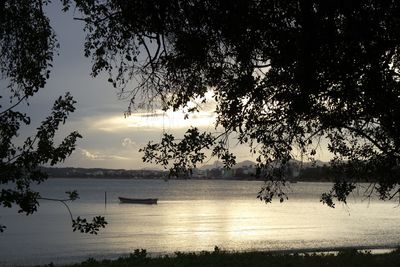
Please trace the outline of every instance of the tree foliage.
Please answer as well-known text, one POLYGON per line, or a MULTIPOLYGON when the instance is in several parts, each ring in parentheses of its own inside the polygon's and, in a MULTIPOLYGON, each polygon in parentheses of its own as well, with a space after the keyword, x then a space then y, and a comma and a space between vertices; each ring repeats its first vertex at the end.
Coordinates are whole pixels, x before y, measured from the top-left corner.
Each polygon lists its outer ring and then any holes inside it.
MULTIPOLYGON (((79 217, 74 219, 66 202, 78 198, 76 191, 67 192, 68 199, 49 199, 43 196, 37 191, 31 188, 32 184, 39 184, 46 180, 47 174, 40 170, 40 166, 47 164, 54 165, 65 160, 73 152, 77 139, 82 137, 76 130, 67 136, 58 144, 55 143, 55 137, 60 125, 64 124, 69 114, 75 110, 74 106, 75 102, 70 94, 66 93, 64 97, 60 97, 55 101, 51 113, 40 125, 36 130, 36 133, 24 140, 19 136, 22 127, 31 124, 29 115, 20 111, 19 107, 43 87, 49 77, 54 55, 58 46, 56 37, 43 10, 50 1, 0 1, 0 69, 1 77, 8 90, 3 89, 0 98, 7 95, 10 99, 0 106, 0 182, 1 186, 0 195, 0 205, 7 208, 17 205, 19 213, 31 214, 37 211, 40 200, 50 200, 63 202, 71 216, 74 231, 78 230, 82 232, 95 233, 106 224, 103 217, 95 217, 91 223, 79 217)), ((0 225, 0 232, 4 231, 5 225, 0 225)))
MULTIPOLYGON (((400 4, 396 1, 333 1, 301 0, 297 1, 253 0, 194 0, 186 1, 138 0, 132 1, 112 0, 104 1, 75 1, 86 25, 87 37, 84 52, 93 59, 93 76, 103 71, 109 73, 111 84, 121 89, 121 95, 131 99, 128 114, 136 102, 161 100, 165 108, 180 109, 212 88, 216 102, 217 126, 224 128, 224 135, 197 133, 195 138, 189 133, 181 142, 166 134, 159 144, 150 143, 145 149, 145 158, 167 166, 172 162, 172 173, 192 167, 204 159, 200 151, 210 147, 210 141, 226 151, 216 156, 227 157, 228 165, 235 159, 227 151, 226 135, 235 134, 240 143, 249 145, 250 150, 257 158, 259 174, 269 181, 258 196, 268 202, 275 196, 285 199, 284 165, 299 155, 313 159, 321 140, 328 142, 328 149, 334 156, 330 164, 337 172, 337 182, 331 190, 322 196, 321 201, 334 207, 333 197, 344 202, 358 181, 370 181, 381 199, 391 199, 399 194, 400 102, 399 80, 400 4), (138 79, 135 87, 130 86, 131 79, 138 79), (185 142, 193 144, 189 153, 185 142), (192 152, 201 155, 193 158, 192 152), (182 160, 186 156, 192 160, 182 160)), ((196 107, 189 110, 196 112, 196 107)))

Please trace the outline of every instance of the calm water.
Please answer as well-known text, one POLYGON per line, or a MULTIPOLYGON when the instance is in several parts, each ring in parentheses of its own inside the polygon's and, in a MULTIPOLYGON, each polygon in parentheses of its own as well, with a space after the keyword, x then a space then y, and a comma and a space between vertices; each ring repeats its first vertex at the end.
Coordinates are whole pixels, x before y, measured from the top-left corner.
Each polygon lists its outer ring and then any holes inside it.
POLYGON ((293 191, 288 202, 265 205, 255 197, 263 182, 247 181, 208 181, 188 180, 182 181, 87 179, 54 179, 48 181, 40 187, 43 196, 52 197, 62 196, 65 191, 75 189, 79 191, 81 198, 70 206, 74 214, 88 217, 98 215, 105 215, 109 225, 96 236, 73 233, 70 224, 68 213, 60 203, 42 202, 38 213, 28 216, 16 214, 15 210, 0 208, 0 222, 8 226, 6 233, 0 234, 0 265, 25 264, 61 263, 78 261, 91 257, 114 257, 132 252, 135 248, 144 248, 153 253, 171 253, 177 251, 190 251, 213 250, 214 246, 229 250, 281 250, 331 248, 352 246, 373 247, 392 247, 400 245, 400 209, 396 203, 362 201, 356 196, 350 197, 348 206, 339 205, 333 210, 319 203, 320 194, 329 190, 329 184, 319 183, 297 183, 291 185, 293 191), (118 204, 118 196, 145 198, 159 197, 159 205, 144 205, 118 204), (104 194, 107 190, 108 205, 104 205, 104 194))

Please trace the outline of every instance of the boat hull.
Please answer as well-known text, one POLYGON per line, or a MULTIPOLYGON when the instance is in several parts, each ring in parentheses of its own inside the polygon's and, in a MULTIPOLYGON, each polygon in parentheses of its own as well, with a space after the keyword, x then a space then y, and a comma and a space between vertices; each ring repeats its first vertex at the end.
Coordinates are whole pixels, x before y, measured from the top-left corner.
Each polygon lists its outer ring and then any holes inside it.
POLYGON ((129 198, 119 197, 120 203, 137 204, 147 204, 151 205, 153 204, 157 204, 158 199, 149 198, 147 199, 129 198))

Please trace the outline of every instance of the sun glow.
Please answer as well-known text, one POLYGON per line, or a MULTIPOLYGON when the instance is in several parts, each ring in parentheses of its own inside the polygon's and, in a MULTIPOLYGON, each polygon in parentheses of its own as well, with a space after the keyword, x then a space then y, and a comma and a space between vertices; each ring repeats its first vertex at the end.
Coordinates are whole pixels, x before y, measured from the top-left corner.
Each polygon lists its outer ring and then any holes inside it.
POLYGON ((129 116, 125 117, 121 115, 116 115, 104 118, 98 118, 95 123, 92 123, 92 128, 105 131, 118 131, 124 129, 138 128, 142 129, 162 129, 166 130, 187 128, 192 126, 197 127, 210 127, 215 125, 216 117, 215 109, 216 105, 213 95, 213 91, 211 90, 205 94, 203 98, 197 98, 187 104, 186 108, 174 112, 172 109, 165 111, 159 109, 151 112, 137 112, 133 113, 129 116), (189 112, 186 110, 197 106, 199 111, 195 112, 189 112))
POLYGON ((132 128, 151 129, 178 129, 187 128, 191 126, 204 127, 212 126, 215 122, 216 117, 214 113, 210 111, 202 111, 191 114, 186 119, 184 112, 180 111, 176 112, 170 111, 165 112, 161 111, 151 112, 135 113, 125 118, 122 116, 115 116, 99 119, 91 126, 94 128, 105 131, 115 131, 132 128))

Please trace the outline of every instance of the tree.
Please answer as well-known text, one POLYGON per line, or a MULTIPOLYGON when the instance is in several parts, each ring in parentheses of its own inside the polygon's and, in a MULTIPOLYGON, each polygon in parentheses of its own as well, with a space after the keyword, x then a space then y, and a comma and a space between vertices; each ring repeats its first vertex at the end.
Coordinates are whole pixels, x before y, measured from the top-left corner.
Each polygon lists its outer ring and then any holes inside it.
MULTIPOLYGON (((335 155, 330 164, 337 173, 334 187, 320 199, 333 208, 335 198, 343 202, 359 181, 370 181, 373 185, 367 195, 378 192, 380 199, 390 199, 399 196, 400 98, 399 84, 400 4, 396 1, 333 1, 301 0, 297 1, 223 0, 216 1, 198 0, 182 1, 142 0, 130 1, 114 0, 75 1, 83 16, 76 18, 86 23, 87 37, 84 52, 93 59, 93 76, 103 71, 110 73, 110 82, 121 90, 121 95, 132 99, 127 112, 142 102, 160 100, 164 109, 188 107, 189 102, 212 89, 217 106, 217 126, 224 129, 223 134, 201 133, 197 128, 189 129, 181 141, 166 133, 160 143, 149 143, 144 149, 144 159, 168 166, 173 175, 189 170, 205 159, 204 149, 210 149, 229 166, 234 164, 235 157, 229 151, 226 137, 235 133, 240 143, 249 145, 250 152, 257 155, 258 175, 263 175, 269 181, 259 194, 260 199, 270 202, 276 195, 282 201, 286 198, 284 173, 287 163, 298 154, 313 159, 321 140, 327 140, 329 151, 335 155), (134 76, 138 81, 135 88, 128 87, 134 76)), ((196 112, 197 108, 189 106, 189 112, 196 112)))
MULTIPOLYGON (((64 123, 70 113, 75 110, 73 97, 68 93, 63 97, 59 97, 54 103, 51 114, 41 123, 35 134, 23 141, 17 138, 23 125, 30 125, 30 117, 18 109, 23 103, 28 101, 39 89, 44 87, 49 76, 54 54, 58 46, 56 37, 42 8, 50 1, 0 1, 0 71, 8 90, 2 90, 2 94, 9 96, 8 106, 0 106, 0 182, 3 186, 0 192, 0 205, 10 208, 14 205, 18 206, 20 213, 31 214, 37 211, 39 205, 39 201, 44 199, 63 202, 71 216, 73 230, 89 233, 97 233, 106 223, 103 217, 97 216, 90 222, 81 217, 74 218, 66 202, 75 200, 79 197, 76 191, 66 192, 67 199, 51 199, 47 198, 31 188, 31 184, 39 184, 46 180, 47 174, 40 170, 40 166, 46 164, 54 165, 66 159, 74 151, 76 140, 82 136, 75 131, 66 136, 58 145, 53 141, 59 126, 64 123)), ((0 224, 0 232, 4 232, 5 226, 0 224)))

